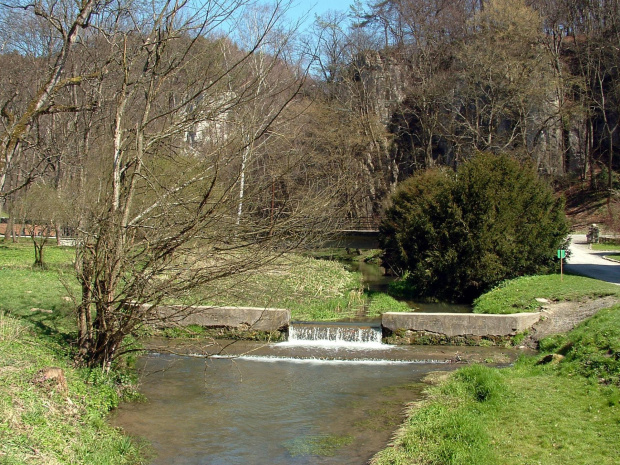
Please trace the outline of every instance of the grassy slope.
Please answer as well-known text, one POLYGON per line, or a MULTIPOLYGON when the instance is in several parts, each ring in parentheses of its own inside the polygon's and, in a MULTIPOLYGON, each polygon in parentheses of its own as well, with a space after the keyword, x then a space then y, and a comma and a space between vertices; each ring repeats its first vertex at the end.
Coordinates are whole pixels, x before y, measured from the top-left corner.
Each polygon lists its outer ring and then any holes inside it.
POLYGON ((342 263, 334 261, 289 254, 281 258, 275 263, 255 273, 234 277, 211 284, 193 292, 188 302, 200 304, 287 308, 291 310, 293 320, 322 321, 345 319, 357 316, 365 309, 367 316, 376 316, 387 311, 407 311, 409 307, 385 294, 365 292, 361 280, 361 273, 347 271, 342 263))
MULTIPOLYGON (((342 263, 330 260, 324 260, 290 254, 283 257, 275 263, 258 272, 219 281, 194 291, 186 298, 186 303, 233 306, 278 307, 291 309, 293 319, 315 321, 344 319, 357 316, 364 308, 369 316, 376 316, 387 311, 407 311, 410 307, 385 294, 364 292, 360 274, 347 271, 342 263)), ((1 292, 0 309, 9 308, 27 317, 31 308, 46 308, 67 313, 79 295, 78 285, 74 278, 71 263, 74 256, 74 249, 49 246, 45 248, 45 260, 49 266, 48 270, 33 271, 30 265, 34 262, 32 246, 26 241, 16 245, 0 245, 0 282, 4 283, 1 292), (37 283, 42 285, 36 294, 30 290, 34 275, 37 283)))
POLYGON ((67 341, 75 337, 73 314, 74 305, 70 296, 77 288, 71 274, 72 250, 53 247, 46 249, 49 268, 45 270, 32 270, 29 265, 34 261, 32 249, 26 245, 5 246, 0 242, 0 464, 140 464, 138 447, 106 423, 105 416, 110 408, 118 404, 121 391, 130 385, 122 374, 103 375, 100 371, 78 370, 71 366, 72 357, 67 341), (36 383, 37 371, 47 367, 61 367, 67 381, 67 392, 52 382, 36 383))
POLYGON ((594 298, 615 295, 620 297, 620 287, 594 279, 571 275, 564 275, 563 279, 558 275, 547 275, 545 276, 529 276, 507 281, 501 284, 494 289, 478 298, 474 303, 474 313, 480 313, 501 314, 538 311, 542 304, 534 299, 543 298, 553 301, 577 301, 589 298, 594 298))
POLYGON ((514 367, 499 370, 483 366, 471 366, 458 371, 443 384, 430 388, 428 399, 413 409, 394 446, 384 450, 375 457, 374 465, 398 464, 455 465, 520 465, 527 464, 562 465, 567 463, 584 464, 620 464, 620 305, 601 311, 566 335, 555 336, 541 341, 541 355, 522 357, 514 367), (565 356, 559 363, 537 364, 545 354, 559 354, 565 356))
POLYGON ((140 463, 139 448, 126 437, 106 423, 105 414, 119 403, 117 379, 96 372, 72 369, 66 347, 40 333, 34 325, 0 313, 0 464, 135 464, 140 463), (48 367, 61 367, 67 379, 67 392, 53 381, 40 383, 36 381, 38 370, 48 367))

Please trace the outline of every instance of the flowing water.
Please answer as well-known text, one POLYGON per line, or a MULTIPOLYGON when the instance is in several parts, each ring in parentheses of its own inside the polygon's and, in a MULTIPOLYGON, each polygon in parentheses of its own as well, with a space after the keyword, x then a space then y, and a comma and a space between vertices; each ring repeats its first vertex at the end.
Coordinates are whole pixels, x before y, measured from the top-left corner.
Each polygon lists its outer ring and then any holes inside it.
POLYGON ((245 464, 364 464, 379 450, 384 448, 402 420, 405 403, 420 399, 423 386, 420 382, 428 372, 456 368, 454 361, 468 356, 505 362, 514 356, 492 348, 418 347, 392 347, 377 343, 377 327, 362 325, 293 325, 289 342, 276 344, 221 341, 205 346, 189 343, 185 347, 175 344, 174 351, 195 356, 164 355, 167 343, 154 341, 152 347, 158 351, 141 358, 139 367, 142 374, 141 392, 149 399, 146 403, 125 404, 114 413, 113 423, 150 442, 155 453, 152 465, 245 464))
POLYGON ((380 349, 386 347, 382 345, 382 331, 380 325, 370 326, 365 323, 353 323, 341 324, 331 322, 327 323, 302 323, 290 324, 287 343, 282 344, 282 346, 298 346, 339 347, 369 349, 380 349))
MULTIPOLYGON (((371 291, 387 293, 389 286, 396 278, 392 276, 386 276, 382 268, 376 264, 360 261, 356 261, 347 264, 348 269, 361 273, 363 282, 366 288, 371 291)), ((469 305, 457 304, 442 302, 431 302, 407 301, 413 312, 450 313, 471 313, 473 308, 469 305)))

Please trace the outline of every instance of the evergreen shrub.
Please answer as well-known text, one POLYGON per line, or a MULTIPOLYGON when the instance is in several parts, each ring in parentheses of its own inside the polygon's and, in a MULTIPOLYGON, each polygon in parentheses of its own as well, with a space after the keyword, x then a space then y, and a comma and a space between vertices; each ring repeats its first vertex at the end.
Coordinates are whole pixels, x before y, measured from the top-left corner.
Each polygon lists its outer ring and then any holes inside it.
POLYGON ((380 229, 380 236, 385 264, 406 279, 407 285, 416 297, 433 298, 452 301, 469 302, 504 280, 526 275, 545 274, 552 272, 560 266, 556 256, 557 249, 565 246, 569 230, 564 211, 564 200, 556 197, 550 186, 540 178, 532 165, 520 162, 507 155, 479 153, 461 165, 456 172, 443 168, 430 169, 413 176, 402 183, 393 196, 380 229))

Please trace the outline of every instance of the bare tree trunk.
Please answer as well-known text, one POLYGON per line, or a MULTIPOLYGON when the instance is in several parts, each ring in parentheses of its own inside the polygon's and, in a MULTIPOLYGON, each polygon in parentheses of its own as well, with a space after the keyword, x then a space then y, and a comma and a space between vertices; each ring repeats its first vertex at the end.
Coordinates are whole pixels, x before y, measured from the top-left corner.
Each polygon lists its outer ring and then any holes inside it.
POLYGON ((82 269, 82 273, 80 277, 81 287, 81 301, 78 306, 77 311, 78 333, 78 338, 77 342, 78 348, 78 354, 77 358, 81 363, 85 363, 90 352, 93 342, 91 305, 92 301, 92 290, 91 286, 92 280, 92 274, 90 270, 82 269))
POLYGON ((251 151, 250 144, 243 150, 243 152, 241 164, 239 184, 239 198, 237 215, 236 224, 238 225, 240 224, 243 210, 243 204, 245 192, 245 182, 247 165, 251 151))
POLYGON ((56 242, 57 247, 58 246, 60 246, 62 241, 62 229, 60 225, 61 224, 56 223, 54 226, 56 242))

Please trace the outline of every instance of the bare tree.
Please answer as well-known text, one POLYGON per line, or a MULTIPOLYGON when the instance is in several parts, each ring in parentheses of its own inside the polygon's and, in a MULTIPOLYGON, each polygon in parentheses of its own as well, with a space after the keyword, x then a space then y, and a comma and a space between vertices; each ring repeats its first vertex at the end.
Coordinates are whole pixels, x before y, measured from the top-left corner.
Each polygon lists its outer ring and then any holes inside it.
POLYGON ((455 93, 450 109, 456 120, 455 130, 450 136, 456 144, 461 145, 465 153, 472 153, 476 150, 504 151, 517 149, 532 158, 538 145, 537 135, 549 127, 549 121, 555 121, 556 111, 550 103, 553 98, 553 77, 550 57, 541 45, 542 33, 541 19, 538 13, 520 1, 493 0, 485 4, 485 9, 476 15, 470 25, 470 33, 458 54, 458 72, 455 93))
MULTIPOLYGON (((45 166, 45 160, 38 157, 28 163, 23 160, 25 150, 29 147, 34 127, 42 116, 60 112, 76 111, 76 108, 56 104, 55 97, 66 88, 80 84, 88 76, 66 74, 66 65, 71 53, 83 30, 88 27, 94 11, 105 3, 98 0, 86 0, 76 5, 65 2, 47 2, 36 0, 32 2, 22 2, 18 0, 11 0, 0 4, 0 15, 2 23, 6 24, 10 22, 17 27, 30 25, 34 31, 45 30, 36 42, 26 42, 20 34, 16 34, 12 41, 8 38, 3 48, 19 49, 20 46, 31 46, 30 53, 35 56, 47 54, 50 58, 48 70, 36 85, 36 91, 24 98, 19 94, 24 82, 32 82, 32 79, 15 83, 10 86, 0 102, 0 115, 2 122, 0 129, 0 201, 34 180, 45 166), (23 172, 10 187, 7 183, 7 176, 18 168, 23 172), (41 40, 41 36, 47 40, 41 40)), ((42 58, 33 68, 46 63, 42 58)))
POLYGON ((63 221, 66 211, 59 196, 59 191, 40 182, 30 185, 19 192, 19 197, 17 202, 16 209, 21 212, 25 220, 23 226, 25 234, 30 235, 34 250, 34 267, 45 268, 45 247, 56 230, 56 225, 63 221))
POLYGON ((251 271, 327 229, 334 213, 330 210, 338 185, 317 184, 315 179, 297 180, 294 189, 274 203, 272 192, 294 173, 305 154, 287 147, 282 121, 293 119, 293 108, 306 72, 287 59, 288 35, 276 29, 284 3, 277 2, 269 20, 257 23, 252 42, 236 47, 218 36, 226 25, 236 26, 244 10, 242 2, 208 2, 197 11, 185 3, 164 2, 151 11, 134 11, 131 6, 102 18, 94 46, 107 48, 109 56, 103 62, 101 123, 95 130, 99 142, 96 148, 90 143, 91 161, 87 168, 84 196, 89 199, 81 213, 77 266, 82 295, 78 316, 80 358, 86 364, 107 367, 127 350, 122 341, 141 323, 160 317, 151 305, 184 297, 185 302, 191 301, 192 289, 222 278, 251 271), (273 163, 265 156, 275 148, 280 152, 273 163))

